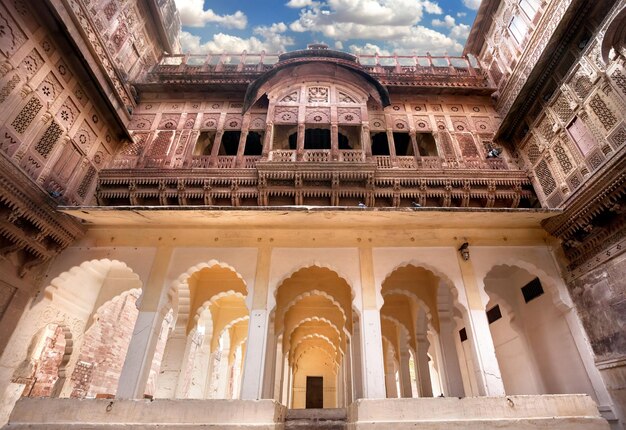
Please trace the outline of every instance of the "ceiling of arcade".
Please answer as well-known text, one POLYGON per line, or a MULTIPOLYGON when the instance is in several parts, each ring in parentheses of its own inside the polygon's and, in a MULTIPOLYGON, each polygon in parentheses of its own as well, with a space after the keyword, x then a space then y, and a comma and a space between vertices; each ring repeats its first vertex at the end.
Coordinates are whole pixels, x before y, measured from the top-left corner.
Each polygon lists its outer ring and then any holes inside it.
POLYGON ((440 282, 440 278, 428 270, 420 267, 409 265, 397 269, 385 279, 382 285, 382 294, 385 302, 381 310, 381 316, 389 316, 394 318, 412 334, 411 338, 414 339, 415 325, 411 322, 416 320, 420 310, 432 316, 431 323, 435 331, 439 332, 438 303, 437 299, 440 282))
POLYGON ((334 372, 340 363, 347 346, 347 338, 352 331, 352 293, 350 287, 346 281, 330 269, 314 266, 300 270, 282 282, 276 291, 275 332, 277 336, 282 335, 283 349, 294 369, 306 369, 307 374, 311 372, 321 372, 327 367, 334 372))

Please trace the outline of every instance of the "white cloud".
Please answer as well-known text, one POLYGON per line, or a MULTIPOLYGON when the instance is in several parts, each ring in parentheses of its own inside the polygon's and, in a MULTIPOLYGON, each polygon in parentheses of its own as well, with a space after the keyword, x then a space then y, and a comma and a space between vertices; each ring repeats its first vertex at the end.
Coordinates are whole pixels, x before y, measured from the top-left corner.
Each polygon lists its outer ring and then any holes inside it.
POLYGON ((407 34, 389 41, 384 47, 369 43, 362 46, 354 44, 349 46, 352 52, 369 53, 369 54, 377 52, 382 55, 391 55, 393 52, 401 55, 424 55, 427 51, 434 55, 441 55, 445 54, 458 55, 462 52, 463 47, 461 43, 451 37, 426 27, 422 26, 416 26, 411 28, 407 34))
POLYGON ((432 25, 436 27, 442 27, 451 28, 455 26, 455 20, 452 16, 448 15, 446 15, 443 20, 437 19, 433 19, 432 21, 432 25))
POLYGON ((463 4, 468 8, 474 10, 478 10, 480 6, 481 2, 481 0, 462 0, 463 4))
POLYGON ((457 17, 462 18, 467 16, 467 13, 465 12, 457 12, 456 15, 457 17))
POLYGON ((334 44, 334 48, 338 50, 343 50, 344 48, 343 43, 340 41, 336 41, 334 44))
POLYGON ((430 0, 425 0, 423 3, 424 9, 427 13, 432 14, 441 14, 444 12, 441 8, 437 3, 429 1, 430 0))
POLYGON ((299 8, 310 7, 319 5, 319 2, 312 0, 290 0, 286 5, 287 7, 294 8, 299 8))
POLYGON ((229 53, 242 53, 244 50, 250 53, 257 53, 264 51, 270 53, 274 53, 287 50, 287 47, 294 44, 293 38, 284 34, 288 27, 283 23, 276 23, 269 26, 258 26, 253 29, 254 36, 246 38, 220 33, 213 35, 212 39, 206 42, 202 43, 200 37, 182 30, 180 39, 183 52, 187 52, 196 54, 228 52, 229 53))
POLYGON ((215 23, 228 28, 244 29, 247 25, 247 17, 243 12, 237 11, 231 15, 221 15, 217 14, 211 9, 204 10, 204 4, 203 0, 175 0, 176 6, 179 12, 182 25, 192 27, 202 27, 208 23, 215 23))

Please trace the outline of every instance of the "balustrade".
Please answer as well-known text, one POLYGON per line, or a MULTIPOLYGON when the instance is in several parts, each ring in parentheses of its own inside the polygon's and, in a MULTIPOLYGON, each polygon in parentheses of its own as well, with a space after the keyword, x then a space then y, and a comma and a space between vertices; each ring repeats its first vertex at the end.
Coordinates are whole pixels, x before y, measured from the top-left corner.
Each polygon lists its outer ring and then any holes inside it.
POLYGON ((244 156, 243 159, 243 168, 250 169, 255 168, 257 163, 261 158, 260 156, 244 156))
POLYGON ((232 156, 218 156, 217 159, 217 168, 230 168, 234 167, 236 157, 232 156))
POLYGON ((365 155, 363 151, 359 150, 340 150, 339 153, 339 160, 343 162, 361 162, 365 161, 365 155))
POLYGON ((431 157, 425 156, 427 157, 421 157, 420 160, 419 167, 423 169, 441 169, 442 167, 441 161, 442 162, 441 158, 437 157, 431 157))
POLYGON ((292 150, 275 150, 270 152, 270 161, 279 162, 291 162, 295 161, 296 157, 296 151, 292 150))
POLYGON ((210 166, 210 161, 211 157, 207 155, 202 155, 204 156, 194 156, 191 161, 191 167, 194 168, 209 168, 210 166))
POLYGON ((393 167, 391 157, 389 156, 375 156, 374 158, 376 159, 377 167, 385 169, 393 167))
POLYGON ((328 162, 331 158, 330 154, 330 150, 304 150, 304 161, 309 162, 328 162))
POLYGON ((407 169, 414 169, 417 167, 415 159, 413 156, 398 156, 397 158, 396 156, 397 163, 397 167, 407 169))

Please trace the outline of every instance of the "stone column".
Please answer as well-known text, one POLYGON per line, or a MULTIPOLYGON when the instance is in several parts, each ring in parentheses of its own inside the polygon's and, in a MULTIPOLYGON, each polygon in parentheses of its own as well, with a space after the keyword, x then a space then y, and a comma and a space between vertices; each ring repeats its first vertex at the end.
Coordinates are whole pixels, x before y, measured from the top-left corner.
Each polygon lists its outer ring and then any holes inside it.
POLYGON ((332 123, 334 124, 331 124, 330 132, 331 136, 331 160, 336 161, 339 159, 338 136, 338 127, 337 123, 332 123))
POLYGON ((345 397, 346 406, 349 406, 353 402, 354 394, 353 384, 353 380, 352 373, 353 375, 352 362, 351 342, 348 338, 346 345, 346 351, 343 360, 345 367, 345 388, 346 392, 345 397))
POLYGON ((305 125, 304 123, 300 123, 298 124, 297 133, 297 139, 296 156, 296 160, 301 161, 302 161, 304 152, 305 134, 305 125))
POLYGON ((132 399, 143 398, 159 335, 160 335, 162 322, 169 309, 161 305, 161 298, 165 296, 164 291, 166 277, 172 252, 171 248, 161 247, 157 251, 148 280, 145 285, 140 299, 139 312, 120 377, 116 397, 122 399, 132 399))
POLYGON ((352 372, 352 376, 354 391, 353 400, 363 398, 363 383, 362 379, 363 375, 361 363, 361 347, 360 324, 353 324, 353 333, 351 345, 352 352, 351 353, 353 371, 352 372))
POLYGON ((451 314, 440 313, 439 319, 440 325, 440 331, 439 338, 441 346, 441 359, 444 370, 445 381, 447 390, 446 395, 452 397, 464 397, 464 392, 463 383, 454 336, 456 332, 454 322, 451 314))
POLYGON ((409 131, 409 135, 411 140, 411 144, 414 152, 414 156, 416 161, 416 165, 420 166, 419 165, 419 161, 421 158, 421 156, 419 152, 419 148, 417 143, 416 132, 413 128, 409 131))
POLYGON ((386 132, 388 144, 389 152, 392 164, 394 167, 397 163, 396 159, 397 155, 395 149, 394 139, 393 134, 393 130, 391 129, 387 129, 386 132))
POLYGON ((337 402, 336 404, 338 408, 342 408, 346 407, 345 400, 345 360, 342 360, 341 364, 338 367, 337 375, 336 380, 336 398, 337 402))
POLYGON ((430 373, 428 351, 429 347, 429 343, 425 335, 417 335, 417 348, 415 361, 417 373, 419 391, 420 397, 433 397, 431 376, 430 373))
POLYGON ((250 116, 247 112, 244 116, 242 120, 242 127, 239 142, 236 158, 236 161, 235 165, 240 168, 243 164, 243 160, 245 149, 247 137, 249 133, 250 116))
POLYGON ((270 321, 268 329, 264 374, 262 393, 261 398, 268 399, 274 398, 274 394, 276 369, 276 360, 277 346, 278 348, 276 337, 274 334, 274 326, 270 321))
POLYGON ((405 337, 401 335, 400 338, 399 365, 399 369, 401 392, 401 397, 406 398, 411 398, 412 396, 411 378, 410 371, 410 363, 409 365, 410 357, 407 342, 405 337))
POLYGON ((157 387, 155 397, 160 398, 177 398, 176 390, 181 376, 183 363, 187 349, 187 338, 184 327, 176 327, 167 340, 159 375, 157 379, 157 387))
POLYGON ((359 251, 363 305, 362 314, 360 319, 362 332, 368 334, 361 339, 361 351, 363 382, 363 397, 370 399, 382 399, 386 397, 385 386, 385 377, 380 316, 380 311, 377 303, 372 250, 370 247, 362 247, 359 251))
POLYGON ((217 159, 219 152, 224 131, 223 129, 219 129, 216 133, 211 151, 209 164, 212 168, 213 167, 217 166, 217 159))
POLYGON ((365 157, 369 160, 372 156, 371 140, 369 122, 362 122, 361 137, 361 142, 362 150, 364 151, 365 157))
POLYGON ((269 312, 267 310, 267 298, 269 283, 269 274, 271 259, 271 248, 262 247, 258 250, 256 271, 252 305, 250 316, 245 362, 242 383, 241 399, 246 400, 254 400, 262 398, 262 389, 264 377, 264 371, 265 352, 267 341, 269 312))
POLYGON ((267 160, 270 152, 272 148, 273 130, 273 123, 269 121, 266 125, 265 130, 263 142, 262 157, 263 160, 267 160))
POLYGON ((386 398, 398 398, 398 394, 396 381, 395 376, 395 367, 392 362, 390 364, 388 357, 385 361, 385 380, 386 394, 386 398))
POLYGON ((505 396, 505 391, 498 362, 495 353, 495 349, 485 311, 485 306, 483 305, 471 260, 464 260, 458 252, 457 258, 468 300, 468 325, 471 330, 467 330, 468 340, 472 341, 476 380, 478 384, 479 395, 490 396, 505 396))

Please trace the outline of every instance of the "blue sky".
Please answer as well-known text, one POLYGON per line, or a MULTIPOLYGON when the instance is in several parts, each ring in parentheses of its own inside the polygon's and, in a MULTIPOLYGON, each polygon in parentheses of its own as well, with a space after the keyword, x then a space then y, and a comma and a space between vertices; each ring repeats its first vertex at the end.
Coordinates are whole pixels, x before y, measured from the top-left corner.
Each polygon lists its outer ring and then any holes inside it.
POLYGON ((278 52, 305 48, 308 43, 326 43, 332 48, 354 53, 407 54, 460 54, 481 0, 238 0, 175 0, 183 26, 181 41, 183 51, 192 53, 225 52, 278 52))

